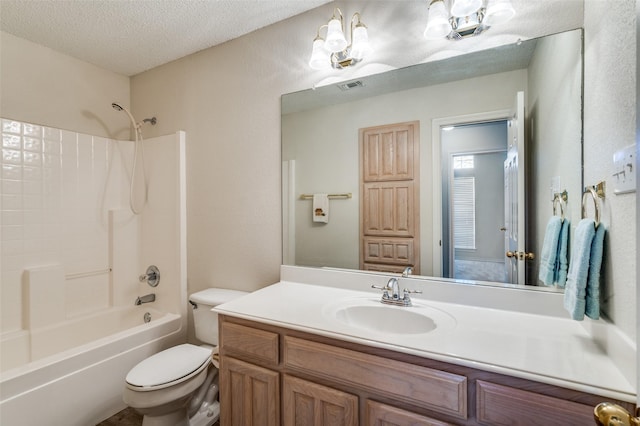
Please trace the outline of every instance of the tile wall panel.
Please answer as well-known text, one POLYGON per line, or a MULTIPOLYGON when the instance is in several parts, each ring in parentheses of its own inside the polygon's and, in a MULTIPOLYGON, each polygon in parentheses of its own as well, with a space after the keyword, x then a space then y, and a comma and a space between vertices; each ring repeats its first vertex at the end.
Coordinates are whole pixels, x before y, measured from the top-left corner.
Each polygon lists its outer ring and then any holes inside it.
MULTIPOLYGON (((108 224, 106 211, 110 208, 121 208, 126 202, 121 195, 126 193, 118 187, 129 181, 126 176, 118 176, 119 171, 127 169, 121 164, 110 164, 114 144, 123 143, 102 138, 2 118, 2 144, 0 198, 1 295, 0 304, 2 332, 22 329, 22 298, 23 272, 25 268, 61 263, 67 275, 105 269, 109 266, 108 224)), ((108 274, 91 278, 67 280, 67 316, 73 316, 84 311, 109 306, 108 274)))

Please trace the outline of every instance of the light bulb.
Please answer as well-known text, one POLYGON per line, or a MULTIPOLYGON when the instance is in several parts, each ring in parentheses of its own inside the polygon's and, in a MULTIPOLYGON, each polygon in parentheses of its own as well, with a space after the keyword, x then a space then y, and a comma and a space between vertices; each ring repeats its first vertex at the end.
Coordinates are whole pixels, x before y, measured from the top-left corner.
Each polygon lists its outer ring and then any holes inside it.
POLYGON ((431 3, 428 12, 427 25, 423 36, 428 39, 435 39, 447 36, 452 30, 451 26, 449 22, 448 15, 443 0, 436 0, 431 3))
POLYGON ((344 50, 347 46, 347 42, 344 35, 342 28, 342 24, 340 19, 335 18, 329 21, 328 26, 326 40, 324 44, 325 49, 333 53, 340 52, 344 50))
POLYGON ((486 9, 484 20, 483 22, 487 25, 495 25, 503 23, 508 21, 515 15, 515 11, 512 5, 510 0, 489 0, 486 9))
POLYGON ((329 58, 329 54, 324 47, 324 40, 321 38, 316 38, 313 43, 312 53, 310 58, 309 65, 312 69, 317 70, 321 70, 330 68, 331 66, 329 58))
POLYGON ((482 0, 453 0, 451 8, 451 14, 456 17, 464 17, 469 16, 477 12, 481 8, 482 4, 482 0))
POLYGON ((357 60, 362 60, 366 56, 372 52, 373 50, 369 43, 368 38, 368 34, 367 29, 363 24, 358 24, 355 28, 353 32, 353 38, 351 52, 351 57, 357 60))

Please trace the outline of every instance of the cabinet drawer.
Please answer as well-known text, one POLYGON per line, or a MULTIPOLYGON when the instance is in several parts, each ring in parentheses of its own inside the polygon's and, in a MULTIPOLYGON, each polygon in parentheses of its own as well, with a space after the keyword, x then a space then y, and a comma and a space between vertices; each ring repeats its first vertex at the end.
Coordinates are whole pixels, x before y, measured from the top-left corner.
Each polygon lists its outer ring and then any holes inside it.
POLYGON ((593 424, 593 407, 591 406, 547 396, 506 386, 478 380, 476 384, 477 410, 477 419, 479 423, 484 425, 527 426, 549 426, 586 425, 593 424))
POLYGON ((290 336, 284 336, 284 351, 283 358, 285 367, 294 369, 339 383, 355 386, 398 400, 464 419, 467 415, 467 381, 466 377, 411 364, 314 342, 290 336))
POLYGON ((367 400, 366 422, 365 423, 366 426, 395 426, 399 425, 406 426, 454 426, 451 424, 437 420, 395 407, 380 403, 371 400, 367 400))
POLYGON ((277 365, 279 362, 279 337, 277 333, 261 330, 223 321, 220 327, 221 340, 220 350, 225 354, 234 354, 238 356, 250 357, 250 359, 261 361, 270 365, 277 365))

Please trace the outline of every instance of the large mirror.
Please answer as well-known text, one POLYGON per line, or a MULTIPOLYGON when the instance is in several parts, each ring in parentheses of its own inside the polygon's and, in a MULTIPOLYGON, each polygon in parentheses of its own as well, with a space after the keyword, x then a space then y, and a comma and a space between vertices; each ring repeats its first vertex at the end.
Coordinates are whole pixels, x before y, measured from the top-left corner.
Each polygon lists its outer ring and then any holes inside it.
MULTIPOLYGON (((355 80, 284 95, 282 101, 283 263, 291 265, 400 272, 404 255, 413 254, 417 275, 476 282, 541 286, 537 272, 546 226, 552 215, 561 215, 572 224, 579 223, 582 188, 582 29, 570 31, 400 69, 355 80), (415 194, 410 200, 415 238, 407 252, 401 244, 388 244, 392 259, 401 259, 396 268, 377 268, 374 250, 385 251, 383 245, 367 246, 367 228, 372 220, 370 194, 362 168, 371 169, 363 140, 372 132, 410 123, 414 147, 406 151, 406 141, 381 143, 388 152, 377 152, 383 168, 388 154, 391 163, 409 152, 416 158, 413 179, 415 194), (520 260, 517 255, 521 279, 509 276, 511 257, 507 257, 509 238, 519 227, 512 222, 519 213, 520 260), (514 132, 522 138, 517 166, 521 185, 510 189, 508 163, 509 149, 514 143, 514 132), (316 219, 318 205, 327 210, 324 220, 316 219), (565 200, 552 202, 556 194, 564 194, 565 200), (524 113, 517 114, 518 98, 524 113)), ((391 205, 404 203, 393 195, 391 205)))

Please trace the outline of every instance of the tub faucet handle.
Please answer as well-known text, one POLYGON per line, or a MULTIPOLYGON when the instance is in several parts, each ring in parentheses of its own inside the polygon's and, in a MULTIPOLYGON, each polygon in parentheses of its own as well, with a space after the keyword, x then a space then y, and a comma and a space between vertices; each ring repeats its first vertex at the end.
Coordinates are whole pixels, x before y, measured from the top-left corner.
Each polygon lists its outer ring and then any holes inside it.
POLYGON ((151 287, 155 287, 159 284, 160 278, 160 274, 159 269, 154 265, 150 265, 147 269, 145 274, 139 276, 139 281, 142 282, 146 281, 151 287))

